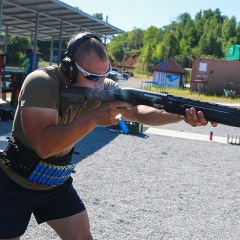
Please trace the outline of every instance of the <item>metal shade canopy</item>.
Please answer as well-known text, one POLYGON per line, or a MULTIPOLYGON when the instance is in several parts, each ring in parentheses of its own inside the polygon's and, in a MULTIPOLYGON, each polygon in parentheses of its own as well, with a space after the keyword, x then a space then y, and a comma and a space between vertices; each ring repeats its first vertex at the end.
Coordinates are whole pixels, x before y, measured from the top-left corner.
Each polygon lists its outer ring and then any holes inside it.
MULTIPOLYGON (((124 31, 79 10, 58 0, 0 0, 0 34, 2 31, 6 33, 6 38, 8 38, 8 34, 13 34, 26 37, 33 39, 34 37, 34 55, 33 61, 35 61, 36 57, 37 40, 47 41, 51 40, 50 65, 52 64, 53 42, 55 40, 59 41, 58 56, 58 64, 60 63, 62 48, 62 40, 69 40, 71 36, 75 33, 86 31, 92 32, 100 36, 102 36, 125 33, 124 31)), ((4 51, 5 55, 7 52, 7 42, 5 38, 4 51)), ((6 60, 4 57, 4 64, 6 60)))
POLYGON ((69 39, 75 32, 84 31, 89 31, 101 36, 124 33, 124 31, 79 10, 58 0, 0 0, 0 30, 13 34, 27 37, 31 37, 31 34, 37 34, 37 40, 49 40, 62 38, 63 39, 69 39))

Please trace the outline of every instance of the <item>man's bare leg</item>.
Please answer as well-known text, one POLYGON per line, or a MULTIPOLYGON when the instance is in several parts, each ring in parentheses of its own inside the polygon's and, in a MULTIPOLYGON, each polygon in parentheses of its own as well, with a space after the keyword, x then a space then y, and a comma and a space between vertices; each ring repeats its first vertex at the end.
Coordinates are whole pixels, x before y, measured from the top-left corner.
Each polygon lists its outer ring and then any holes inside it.
POLYGON ((83 211, 83 212, 76 214, 72 216, 60 219, 48 221, 47 223, 50 225, 63 240, 70 240, 68 239, 75 240, 93 240, 93 238, 90 232, 90 227, 88 215, 86 210, 83 211))

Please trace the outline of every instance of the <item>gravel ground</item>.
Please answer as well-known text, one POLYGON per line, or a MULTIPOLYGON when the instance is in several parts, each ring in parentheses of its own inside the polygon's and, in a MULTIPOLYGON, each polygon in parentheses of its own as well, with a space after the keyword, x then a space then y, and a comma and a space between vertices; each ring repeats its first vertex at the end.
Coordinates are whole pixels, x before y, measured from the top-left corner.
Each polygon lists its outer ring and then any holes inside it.
MULTIPOLYGON (((208 239, 219 240, 240 240, 240 208, 239 203, 240 199, 239 188, 240 175, 239 152, 240 145, 232 144, 223 144, 212 141, 200 141, 180 138, 182 132, 198 133, 208 135, 212 129, 215 136, 227 137, 228 134, 240 135, 240 129, 221 125, 214 129, 210 126, 193 128, 183 122, 164 126, 158 128, 174 130, 179 132, 179 137, 162 136, 144 133, 137 135, 125 135, 108 132, 110 128, 98 127, 75 146, 77 151, 81 152, 79 156, 75 156, 76 172, 73 176, 74 185, 88 209, 91 225, 92 234, 96 240, 104 240, 108 239, 119 240, 127 239, 136 240, 142 239, 155 240, 204 240, 208 239)), ((55 240, 59 239, 55 233, 46 224, 38 225, 33 217, 28 228, 22 239, 55 240)), ((1 124, 1 135, 11 130, 11 121, 1 124)))

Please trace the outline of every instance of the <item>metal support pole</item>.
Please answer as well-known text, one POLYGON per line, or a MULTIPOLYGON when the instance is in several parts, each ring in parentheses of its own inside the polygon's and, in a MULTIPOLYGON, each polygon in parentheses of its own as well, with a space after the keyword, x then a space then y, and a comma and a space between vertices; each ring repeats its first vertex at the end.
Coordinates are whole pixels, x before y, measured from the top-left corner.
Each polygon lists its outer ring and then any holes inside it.
POLYGON ((31 30, 30 42, 31 40, 30 44, 30 48, 33 48, 34 47, 33 36, 33 32, 31 30))
POLYGON ((3 63, 6 64, 7 58, 7 53, 8 39, 8 26, 6 26, 5 38, 4 43, 4 50, 3 63))
POLYGON ((36 21, 35 30, 34 45, 34 51, 33 58, 32 71, 36 70, 35 69, 36 56, 37 42, 38 31, 39 19, 39 12, 37 12, 36 15, 36 21))
POLYGON ((2 12, 3 4, 3 0, 0 0, 0 34, 1 36, 2 24, 2 12))
POLYGON ((61 21, 60 30, 59 45, 58 60, 58 67, 60 64, 61 59, 62 45, 62 37, 63 25, 63 21, 61 21))
POLYGON ((51 40, 50 54, 50 59, 49 63, 50 61, 50 67, 52 65, 53 51, 53 41, 54 43, 53 36, 51 40))

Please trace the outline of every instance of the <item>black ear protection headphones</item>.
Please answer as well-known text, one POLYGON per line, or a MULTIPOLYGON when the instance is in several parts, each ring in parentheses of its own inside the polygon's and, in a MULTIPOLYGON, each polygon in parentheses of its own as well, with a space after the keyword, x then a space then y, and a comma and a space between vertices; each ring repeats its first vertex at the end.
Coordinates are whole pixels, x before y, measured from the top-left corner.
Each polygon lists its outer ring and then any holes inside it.
POLYGON ((94 38, 98 40, 102 43, 102 42, 98 36, 92 33, 86 32, 84 33, 79 33, 67 48, 67 50, 65 53, 66 56, 61 62, 60 68, 63 74, 66 81, 72 84, 75 84, 77 80, 77 68, 75 64, 72 60, 73 55, 78 46, 85 40, 89 38, 94 38))

